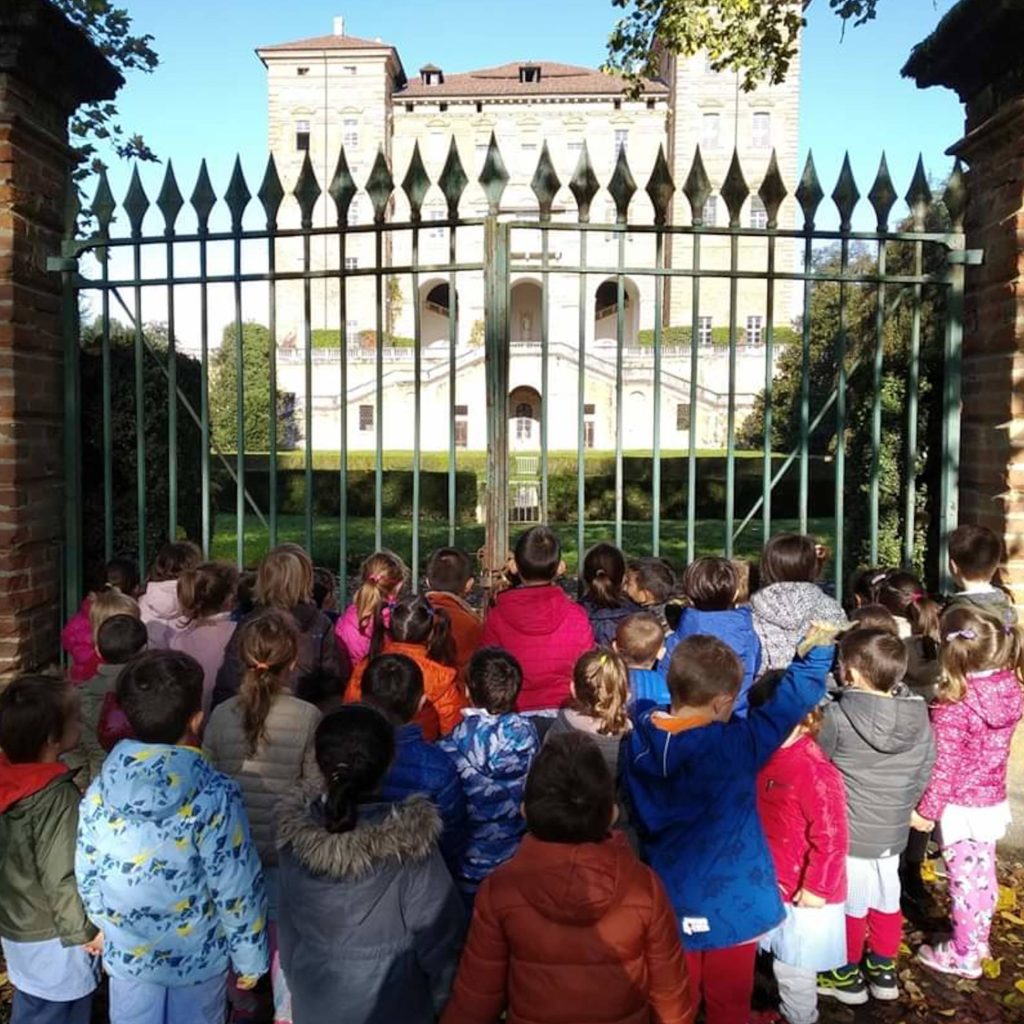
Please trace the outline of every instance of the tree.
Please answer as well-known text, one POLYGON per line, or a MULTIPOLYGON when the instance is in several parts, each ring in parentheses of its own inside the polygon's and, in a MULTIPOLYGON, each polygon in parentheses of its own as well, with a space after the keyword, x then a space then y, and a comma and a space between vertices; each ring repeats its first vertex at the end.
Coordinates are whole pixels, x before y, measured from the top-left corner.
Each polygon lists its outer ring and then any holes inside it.
MULTIPOLYGON (((294 410, 296 397, 290 392, 277 391, 276 404, 270 401, 270 356, 272 340, 268 327, 254 322, 247 322, 242 325, 242 350, 244 401, 244 444, 246 452, 268 451, 270 446, 270 425, 272 415, 277 423, 277 443, 280 448, 293 448, 297 440, 294 410)), ((231 324, 224 329, 221 346, 212 355, 210 379, 210 419, 214 443, 223 451, 232 452, 237 451, 237 370, 235 325, 231 324)))
MULTIPOLYGON (((766 3, 749 0, 613 0, 613 4, 628 13, 617 23, 609 39, 607 69, 622 73, 630 84, 630 94, 637 95, 642 92, 644 80, 659 76, 660 47, 675 55, 690 56, 702 51, 706 52, 715 71, 740 71, 744 90, 751 90, 764 81, 773 85, 783 81, 797 49, 800 30, 806 23, 804 15, 813 0, 772 0, 766 3)), ((878 0, 828 0, 829 7, 847 24, 861 25, 875 18, 878 0)))
MULTIPOLYGON (((139 71, 150 74, 160 61, 152 47, 153 37, 147 34, 137 35, 132 33, 132 21, 126 10, 115 6, 108 0, 52 0, 68 19, 82 30, 120 72, 139 71)), ((119 122, 116 103, 110 101, 85 105, 76 111, 70 120, 70 132, 81 159, 74 178, 80 180, 104 166, 98 155, 99 148, 109 146, 119 158, 153 161, 157 158, 140 134, 127 132, 119 122)))

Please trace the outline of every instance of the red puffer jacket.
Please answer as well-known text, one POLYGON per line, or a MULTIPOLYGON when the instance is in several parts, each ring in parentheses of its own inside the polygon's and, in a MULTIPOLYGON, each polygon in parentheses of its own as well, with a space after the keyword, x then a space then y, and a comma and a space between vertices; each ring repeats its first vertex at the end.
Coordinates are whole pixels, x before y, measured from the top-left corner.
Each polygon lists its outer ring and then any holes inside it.
POLYGON ((637 860, 621 833, 602 842, 576 845, 545 843, 528 834, 512 859, 495 870, 481 885, 452 996, 440 1024, 492 1024, 507 1006, 507 1024, 550 1024, 599 1019, 606 1024, 690 1024, 694 1016, 676 919, 657 875, 637 860))
POLYGON ((555 585, 517 587, 498 594, 495 605, 487 613, 480 646, 498 646, 513 654, 523 669, 523 683, 517 704, 517 711, 556 710, 569 698, 573 669, 579 656, 594 647, 594 636, 587 613, 555 585))
POLYGON ((779 884, 785 901, 790 902, 799 890, 804 889, 830 903, 842 903, 846 897, 845 861, 848 850, 848 831, 845 791, 842 776, 810 736, 803 736, 790 746, 779 749, 758 775, 758 811, 774 863, 779 884))

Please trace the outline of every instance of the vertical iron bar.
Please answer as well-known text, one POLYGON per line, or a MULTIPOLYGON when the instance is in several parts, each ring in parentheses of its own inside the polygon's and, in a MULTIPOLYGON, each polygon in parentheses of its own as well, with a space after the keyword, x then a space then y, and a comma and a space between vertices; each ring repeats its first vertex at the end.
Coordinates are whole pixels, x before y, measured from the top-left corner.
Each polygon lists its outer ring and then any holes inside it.
POLYGON ((764 422, 762 501, 762 542, 766 542, 771 535, 772 517, 773 446, 772 441, 773 422, 772 409, 774 378, 774 340, 776 237, 772 228, 767 240, 767 260, 765 346, 764 422))
MULTIPOLYGON (((916 477, 918 453, 918 412, 920 385, 921 312, 923 288, 920 283, 913 285, 913 302, 906 402, 906 458, 904 521, 902 555, 903 565, 910 568, 913 564, 916 541, 916 510, 917 500, 916 477)), ((914 276, 920 278, 923 271, 923 243, 914 242, 914 276)))
MULTIPOLYGON (((236 384, 236 561, 239 569, 244 568, 245 536, 245 464, 246 442, 245 419, 245 376, 241 287, 241 224, 233 225, 233 281, 236 384)), ((272 397, 271 402, 271 421, 275 416, 272 397)))
POLYGON ((377 222, 375 228, 375 261, 376 351, 375 369, 376 373, 375 406, 374 420, 376 445, 375 460, 374 512, 374 536, 375 550, 380 550, 383 546, 383 368, 384 320, 383 251, 383 222, 377 222))
POLYGON ((269 547, 276 548, 278 540, 278 498, 277 493, 278 453, 278 416, 282 414, 278 404, 277 375, 276 270, 276 220, 268 226, 268 278, 269 363, 268 370, 271 413, 269 417, 268 447, 269 451, 268 479, 269 547))
MULTIPOLYGON (((737 353, 738 279, 732 275, 730 279, 728 358, 728 389, 726 474, 725 501, 725 539, 724 552, 726 558, 732 558, 734 541, 733 537, 735 517, 735 413, 737 353)), ((734 276, 738 269, 738 256, 739 236, 735 233, 737 225, 733 225, 730 237, 730 270, 734 276)))
POLYGON ((550 402, 548 365, 549 351, 549 315, 550 307, 549 284, 549 233, 546 223, 541 230, 541 268, 542 284, 541 307, 541 386, 540 431, 540 464, 541 478, 540 511, 541 521, 546 523, 548 519, 548 490, 549 482, 548 445, 548 411, 550 402))
MULTIPOLYGON (((585 480, 586 458, 586 429, 585 412, 586 380, 585 367, 588 308, 587 276, 582 268, 579 279, 578 323, 579 333, 577 388, 577 508, 577 582, 578 596, 582 596, 582 584, 581 561, 585 546, 585 480)), ((580 267, 586 268, 588 234, 585 230, 579 232, 580 253, 580 267)))
POLYGON ((692 237, 693 247, 691 291, 690 388, 690 416, 688 438, 687 523, 687 544, 685 560, 690 562, 697 557, 696 546, 697 464, 697 435, 699 427, 698 398, 698 349, 700 325, 700 278, 698 274, 701 268, 701 226, 696 226, 692 237))
MULTIPOLYGON (((448 545, 454 547, 456 538, 457 494, 456 415, 456 382, 457 362, 456 353, 458 337, 458 298, 456 276, 454 268, 457 261, 456 236, 456 221, 452 220, 448 228, 449 254, 449 264, 451 268, 449 272, 449 411, 450 415, 448 477, 448 545)), ((417 309, 420 297, 416 295, 417 309)))
MULTIPOLYGON (((625 265, 626 231, 625 220, 617 224, 618 236, 616 334, 616 374, 615 378, 616 400, 615 445, 615 545, 621 549, 622 545, 624 493, 623 433, 624 353, 625 312, 625 278, 623 273, 625 265)), ((579 554, 582 561, 582 550, 579 554)))
POLYGON ((311 239, 308 223, 302 236, 303 246, 303 333, 305 351, 304 376, 305 403, 304 410, 304 533, 306 550, 312 557, 313 549, 313 447, 312 372, 311 281, 309 276, 311 267, 311 239))
POLYGON ((200 353, 201 369, 200 392, 201 472, 201 545, 204 557, 210 557, 212 519, 211 514, 210 445, 209 396, 209 341, 208 276, 207 226, 201 222, 199 229, 200 323, 200 353))
POLYGON ((812 227, 807 224, 804 251, 804 284, 801 346, 802 350, 799 419, 800 424, 799 527, 801 533, 806 534, 808 530, 810 475, 810 363, 811 355, 810 334, 811 330, 810 309, 812 282, 813 238, 812 227))
POLYGON ((339 273, 339 447, 339 580, 340 604, 344 605, 348 598, 347 569, 348 547, 347 499, 348 481, 348 440, 348 383, 347 286, 346 257, 348 223, 347 218, 338 218, 339 273))
MULTIPOLYGON (((413 436, 413 477, 411 559, 412 577, 411 586, 413 593, 418 593, 420 574, 420 511, 421 491, 420 487, 421 457, 421 425, 422 405, 421 386, 422 364, 422 331, 418 268, 420 260, 420 227, 417 219, 412 227, 412 293, 414 297, 414 413, 413 436)), ((449 293, 449 317, 451 313, 453 298, 449 293)))
POLYGON ((847 401, 847 368, 846 364, 847 346, 847 283, 845 279, 848 269, 850 240, 846 230, 841 240, 841 279, 839 287, 839 310, 836 349, 837 373, 835 482, 835 539, 834 566, 837 594, 842 595, 845 575, 844 569, 845 493, 847 401))
POLYGON ((63 341, 64 415, 63 443, 65 492, 64 497, 65 520, 62 564, 63 570, 64 621, 76 612, 84 594, 83 569, 81 409, 81 374, 78 299, 76 285, 77 261, 71 261, 74 266, 66 266, 61 276, 62 286, 61 314, 63 341))
POLYGON ((101 339, 103 439, 104 544, 105 561, 110 561, 114 555, 114 515, 112 446, 113 440, 111 374, 110 311, 110 294, 106 286, 109 276, 109 250, 103 250, 101 258, 101 278, 104 286, 101 297, 102 334, 101 339))
MULTIPOLYGON (((879 564, 879 553, 880 474, 882 434, 882 385, 884 366, 884 330, 886 286, 881 279, 877 287, 875 332, 876 336, 873 371, 872 424, 872 451, 869 486, 869 562, 873 567, 879 564)), ((878 241, 878 277, 884 280, 887 266, 887 253, 884 238, 878 241)))
POLYGON ((136 416, 136 485, 138 540, 138 559, 140 570, 140 577, 145 575, 147 563, 146 471, 145 416, 145 381, 144 366, 145 350, 142 321, 141 266, 141 228, 135 228, 133 232, 134 239, 132 247, 133 252, 134 338, 134 376, 136 416))
MULTIPOLYGON (((653 453, 652 476, 652 554, 656 557, 660 556, 661 534, 661 382, 663 315, 663 278, 655 277, 653 360, 653 453)), ((655 269, 662 270, 664 263, 664 233, 659 229, 655 236, 655 269)))
MULTIPOLYGON (((939 530, 939 575, 941 592, 951 593, 953 582, 949 566, 949 534, 958 525, 959 511, 958 497, 961 429, 961 368, 963 328, 965 270, 962 263, 947 265, 946 277, 949 284, 948 309, 944 342, 944 364, 942 406, 942 463, 939 530)), ((950 253, 963 254, 964 243, 962 235, 950 253)))
POLYGON ((169 539, 175 539, 177 534, 178 482, 177 461, 178 421, 177 368, 174 279, 174 248, 172 228, 165 231, 167 238, 166 247, 168 327, 168 530, 169 539))

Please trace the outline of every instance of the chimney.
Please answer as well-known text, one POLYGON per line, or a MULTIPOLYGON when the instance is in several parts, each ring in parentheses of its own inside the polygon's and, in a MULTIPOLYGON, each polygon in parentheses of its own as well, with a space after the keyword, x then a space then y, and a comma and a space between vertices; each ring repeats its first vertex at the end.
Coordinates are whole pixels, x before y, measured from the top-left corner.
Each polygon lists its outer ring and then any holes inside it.
POLYGON ((333 36, 343 37, 345 34, 345 22, 344 17, 340 16, 333 17, 333 36))

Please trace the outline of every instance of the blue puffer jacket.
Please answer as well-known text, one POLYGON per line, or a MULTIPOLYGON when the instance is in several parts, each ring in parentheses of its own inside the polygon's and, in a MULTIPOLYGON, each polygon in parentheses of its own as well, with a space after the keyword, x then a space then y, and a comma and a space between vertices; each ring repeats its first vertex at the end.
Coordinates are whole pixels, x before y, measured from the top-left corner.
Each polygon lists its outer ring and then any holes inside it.
POLYGON ((698 634, 713 636, 729 646, 737 655, 744 667, 744 674, 733 712, 738 717, 746 717, 748 706, 748 693, 759 670, 761 658, 761 645, 754 629, 752 611, 747 605, 723 611, 703 611, 690 607, 684 608, 677 628, 666 640, 666 653, 659 663, 659 670, 666 675, 673 650, 685 638, 698 634))
POLYGON ((197 749, 186 747, 125 741, 116 746, 83 799, 80 816, 75 871, 86 912, 105 935, 104 965, 110 975, 172 987, 192 985, 225 973, 231 965, 239 975, 260 976, 268 970, 266 903, 259 859, 252 841, 238 784, 214 769, 197 749))
POLYGON ((520 811, 528 771, 539 746, 537 731, 529 718, 515 713, 496 716, 479 709, 466 709, 463 720, 450 735, 438 744, 453 760, 463 785, 468 809, 468 844, 456 874, 456 880, 465 892, 474 893, 485 877, 514 854, 525 831, 525 822, 520 811))
POLYGON ((643 849, 664 883, 681 924, 684 948, 694 951, 719 949, 747 942, 767 932, 782 920, 783 912, 771 858, 756 809, 756 775, 799 722, 825 695, 825 680, 833 660, 832 646, 814 649, 805 660, 793 661, 772 702, 751 711, 747 719, 733 718, 727 723, 675 718, 655 709, 641 712, 629 739, 623 771, 643 849))
POLYGON ((450 869, 455 873, 461 860, 467 841, 467 815, 466 800, 458 772, 451 758, 436 746, 424 741, 422 728, 414 723, 409 723, 396 730, 396 747, 394 760, 382 786, 379 797, 382 802, 397 803, 414 794, 427 795, 439 811, 443 829, 440 840, 440 849, 450 869))
POLYGON ((671 699, 664 674, 655 669, 647 669, 629 668, 630 702, 636 707, 642 710, 644 705, 648 706, 652 704, 661 707, 666 707, 671 703, 671 699))

